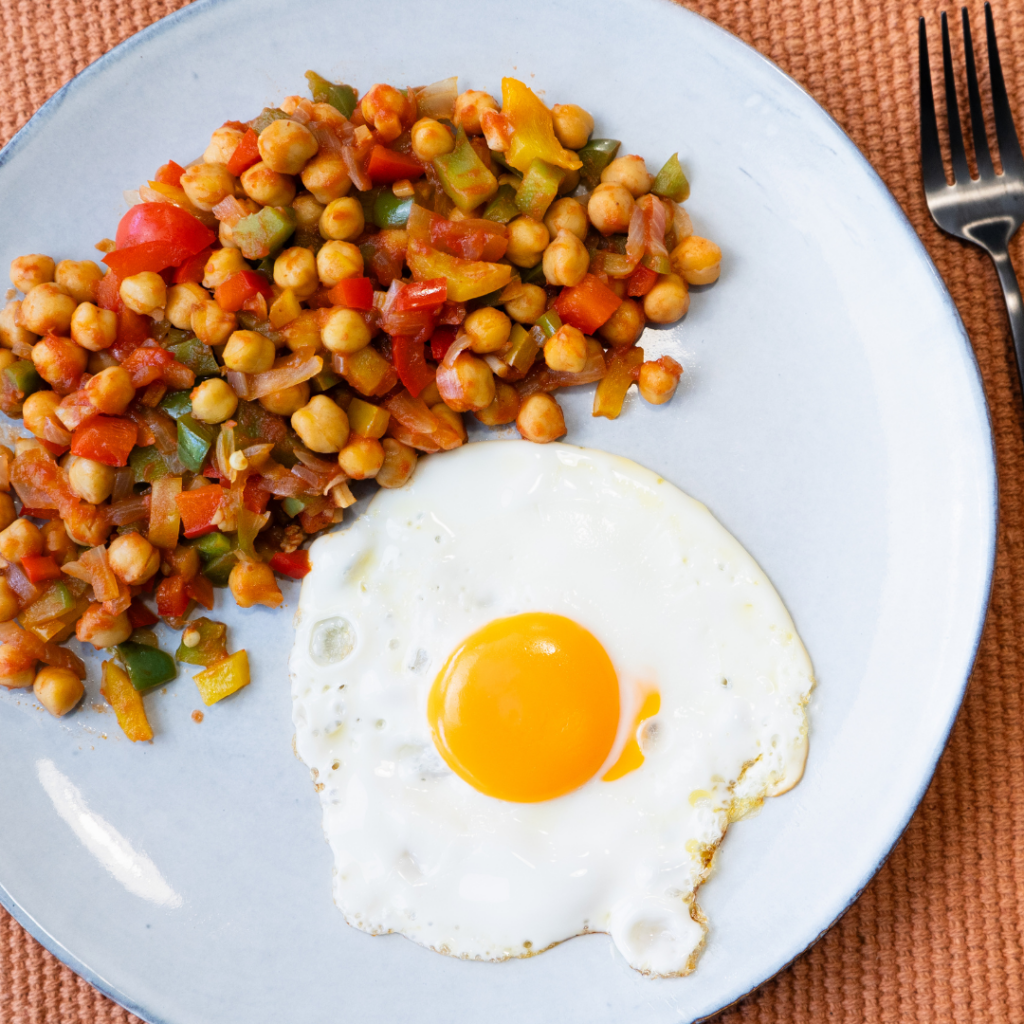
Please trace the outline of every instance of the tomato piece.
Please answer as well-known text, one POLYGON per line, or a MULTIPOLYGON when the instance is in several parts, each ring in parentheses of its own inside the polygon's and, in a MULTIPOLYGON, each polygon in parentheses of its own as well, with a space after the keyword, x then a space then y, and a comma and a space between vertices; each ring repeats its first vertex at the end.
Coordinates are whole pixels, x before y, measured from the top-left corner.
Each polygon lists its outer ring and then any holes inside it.
POLYGON ((390 184, 403 179, 413 180, 425 174, 425 167, 413 157, 386 148, 378 144, 372 150, 366 168, 366 172, 374 184, 390 184))
POLYGON ((449 348, 454 341, 457 332, 455 328, 450 326, 439 326, 434 332, 430 339, 431 349, 431 358, 436 362, 440 363, 443 359, 449 348))
POLYGON ((136 390, 143 388, 159 379, 164 369, 175 361, 173 354, 166 350, 158 347, 140 346, 132 351, 121 363, 123 369, 127 371, 136 390))
POLYGON ((97 284, 96 297, 96 303, 99 308, 117 312, 122 308, 122 302, 119 293, 121 278, 113 269, 109 269, 97 284))
POLYGON ((136 598, 132 602, 127 611, 127 615, 129 622, 133 629, 145 628, 153 625, 158 622, 158 617, 151 609, 136 598))
POLYGON ((353 309, 367 311, 373 308, 373 289, 372 282, 366 277, 357 277, 342 280, 326 293, 330 304, 343 306, 353 309))
POLYGON ((122 467, 127 465, 128 458, 137 438, 138 429, 134 421, 124 418, 99 415, 91 419, 76 429, 73 434, 71 449, 74 455, 96 461, 112 467, 122 467))
POLYGON ((294 579, 301 579, 307 575, 311 568, 309 560, 309 552, 304 549, 289 553, 279 552, 274 554, 269 561, 271 568, 276 572, 294 579))
POLYGON ((392 351, 394 365, 401 382, 415 398, 423 389, 434 380, 434 374, 425 362, 424 343, 407 336, 397 335, 392 337, 392 351))
POLYGON ((265 511, 271 494, 264 484, 260 475, 252 475, 246 480, 243 492, 243 506, 256 515, 262 515, 265 511))
POLYGON ((165 618, 180 618, 186 614, 191 599, 187 591, 188 580, 183 575, 174 575, 163 579, 157 587, 156 592, 157 608, 159 615, 165 618))
POLYGON ((260 294, 266 297, 273 297, 272 288, 263 275, 251 270, 237 272, 216 288, 214 295, 215 300, 225 311, 234 312, 241 310, 247 299, 260 294))
POLYGON ((392 308, 397 311, 422 310, 436 310, 445 304, 447 297, 447 280, 442 277, 431 280, 404 284, 398 291, 392 308))
POLYGON ((22 569, 32 584, 38 584, 46 581, 61 579, 63 574, 52 555, 24 555, 21 560, 22 569))
POLYGON ((653 270, 641 264, 636 268, 627 280, 626 292, 629 297, 640 297, 646 295, 654 285, 659 275, 653 270))
POLYGON ((123 278, 146 271, 161 272, 180 263, 190 255, 187 249, 173 243, 160 241, 152 241, 133 246, 116 250, 103 257, 103 262, 123 278))
POLYGON ((212 583, 207 577, 200 573, 188 580, 185 588, 187 596, 201 605, 208 610, 212 610, 214 606, 214 591, 212 583))
POLYGON ((220 507, 224 491, 220 485, 215 484, 188 491, 184 491, 175 497, 180 514, 185 537, 191 538, 212 532, 218 528, 214 519, 220 507))
POLYGON ((504 256, 508 243, 503 226, 492 222, 480 219, 473 219, 462 221, 451 221, 436 217, 430 224, 430 242, 436 247, 452 255, 471 260, 480 260, 495 262, 504 256))
POLYGON ((176 270, 173 276, 173 284, 193 283, 200 284, 205 276, 205 266, 213 250, 209 247, 194 255, 187 258, 176 270))
POLYGON ((120 221, 115 238, 118 250, 123 250, 146 243, 157 242, 172 244, 182 250, 184 256, 192 255, 214 244, 217 235, 186 210, 171 203, 142 203, 132 207, 120 221))
POLYGON ((184 168, 172 160, 170 160, 160 167, 156 173, 154 180, 162 184, 180 187, 180 181, 181 177, 184 172, 184 168))
POLYGON ((150 329, 150 318, 137 313, 122 305, 117 312, 118 320, 117 337, 110 351, 118 361, 123 361, 148 338, 150 329))
POLYGON ((42 439, 37 439, 42 446, 49 452, 56 457, 60 457, 68 451, 68 445, 62 445, 42 439))
POLYGON ((258 147, 258 134, 251 128, 247 128, 246 133, 236 147, 226 166, 229 172, 236 177, 241 175, 244 171, 259 162, 261 158, 258 147))
POLYGON ((621 304, 622 300, 599 278, 592 274, 586 274, 581 282, 576 286, 564 288, 554 303, 554 307, 563 322, 575 327, 586 334, 592 334, 609 319, 621 304))

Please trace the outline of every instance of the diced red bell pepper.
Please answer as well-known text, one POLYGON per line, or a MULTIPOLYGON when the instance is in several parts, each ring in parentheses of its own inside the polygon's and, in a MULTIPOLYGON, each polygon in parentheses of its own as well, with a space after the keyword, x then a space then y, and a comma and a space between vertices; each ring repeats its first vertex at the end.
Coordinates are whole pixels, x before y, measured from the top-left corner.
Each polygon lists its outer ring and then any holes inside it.
POLYGON ((474 219, 463 221, 451 221, 436 216, 430 223, 430 243, 436 247, 455 256, 470 260, 495 262, 503 257, 507 249, 508 241, 503 226, 486 220, 474 219))
POLYGON ((180 187, 180 181, 181 177, 184 172, 184 168, 172 160, 170 160, 160 167, 156 173, 154 180, 162 184, 180 187))
POLYGON ((339 282, 326 293, 331 304, 344 306, 348 308, 367 311, 373 308, 373 287, 371 281, 366 277, 347 278, 339 282))
POLYGON ((294 579, 301 579, 307 575, 311 569, 308 550, 301 549, 290 553, 279 552, 274 554, 269 560, 269 564, 274 571, 294 579))
POLYGON ((186 259, 174 272, 173 280, 174 284, 192 283, 201 284, 204 277, 206 264, 213 250, 209 247, 186 259))
POLYGON ((646 295, 653 287, 659 275, 653 270, 641 264, 636 268, 627 280, 626 292, 629 297, 640 297, 646 295))
POLYGON ((240 310, 247 299, 259 294, 269 297, 273 295, 272 288, 263 275, 251 270, 237 271, 223 283, 216 288, 214 295, 216 301, 225 311, 236 312, 240 310))
POLYGON ((392 349, 393 363, 401 382, 410 392, 415 397, 434 380, 434 373, 426 362, 423 342, 406 336, 397 335, 392 337, 392 349))
POLYGON ((180 618, 186 614, 191 598, 187 590, 189 581, 183 575, 175 575, 164 578, 157 587, 156 592, 157 608, 159 615, 165 618, 180 618))
POLYGON ((461 325, 466 318, 467 314, 466 303, 458 303, 446 302, 442 308, 439 315, 439 323, 443 325, 461 325))
POLYGON ((554 303, 554 307, 563 323, 570 324, 586 334, 592 334, 608 320, 621 304, 622 300, 600 278, 588 273, 578 285, 564 288, 554 303))
POLYGON ((454 341, 457 333, 455 327, 445 326, 441 326, 436 328, 430 340, 431 348, 431 358, 436 362, 440 363, 443 359, 449 348, 454 341))
POLYGON ((128 458, 137 438, 138 428, 132 420, 124 418, 99 415, 91 419, 76 429, 73 434, 71 449, 74 455, 96 461, 112 467, 122 467, 127 465, 128 458))
POLYGON ((214 592, 212 583, 207 577, 200 573, 190 579, 186 585, 186 593, 189 598, 196 601, 208 610, 212 610, 214 606, 214 592))
POLYGON ((119 251, 143 244, 157 242, 173 245, 182 250, 184 256, 192 255, 214 244, 216 237, 213 232, 187 211, 169 202, 135 204, 124 216, 119 223, 115 239, 119 251))
POLYGON ((388 287, 395 278, 401 278, 406 258, 408 237, 405 232, 385 230, 364 239, 359 246, 367 266, 383 287, 388 287))
POLYGON ((123 307, 119 292, 121 278, 113 269, 109 269, 97 284, 96 297, 96 303, 99 308, 117 312, 123 307))
POLYGON ((127 615, 129 622, 133 629, 145 628, 153 625, 158 622, 158 617, 151 609, 136 598, 132 602, 127 611, 127 615))
POLYGON ((258 135, 252 128, 248 128, 235 149, 226 166, 229 173, 237 177, 261 160, 258 145, 258 135))
POLYGON ((390 184, 403 179, 413 180, 425 174, 425 167, 413 157, 386 148, 378 144, 372 150, 367 164, 366 171, 373 184, 390 184))
POLYGON ((261 475, 253 475, 247 478, 243 492, 243 506, 256 515, 261 515, 265 512, 271 493, 263 483, 261 475))
POLYGON ((445 304, 447 297, 447 280, 443 277, 427 281, 413 282, 402 285, 396 294, 393 306, 394 311, 431 310, 438 310, 445 304))
POLYGON ((220 507, 224 491, 221 486, 215 484, 183 492, 175 498, 180 514, 185 537, 192 538, 211 532, 218 529, 214 519, 220 507))
POLYGON ((21 565, 25 574, 34 585, 50 580, 61 579, 63 574, 52 555, 24 555, 21 560, 21 565))
POLYGON ((143 388, 159 379, 165 367, 169 366, 174 360, 173 354, 165 349, 153 346, 140 346, 130 353, 122 362, 122 368, 128 372, 133 386, 137 389, 143 388))
POLYGON ((117 314, 118 320, 116 341, 110 350, 116 359, 123 361, 149 337, 151 319, 122 305, 119 309, 117 314))

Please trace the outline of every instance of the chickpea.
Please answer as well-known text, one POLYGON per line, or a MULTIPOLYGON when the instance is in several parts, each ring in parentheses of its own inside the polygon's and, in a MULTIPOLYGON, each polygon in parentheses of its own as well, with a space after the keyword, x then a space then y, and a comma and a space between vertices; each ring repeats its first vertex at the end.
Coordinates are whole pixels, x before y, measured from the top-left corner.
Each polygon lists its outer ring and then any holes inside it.
POLYGON ((282 416, 289 417, 308 403, 310 395, 310 387, 308 382, 303 382, 261 397, 259 401, 262 407, 268 411, 282 416))
POLYGON ((203 155, 203 159, 206 163, 215 164, 227 164, 230 160, 242 139, 245 133, 241 129, 226 125, 217 129, 212 133, 211 140, 203 155))
POLYGON ((656 324, 668 324, 676 322, 687 312, 689 305, 689 296, 688 287, 684 279, 674 273, 661 276, 644 298, 643 309, 647 319, 656 324))
POLYGON ((12 351, 5 349, 0 349, 0 371, 2 371, 13 365, 17 360, 12 351))
POLYGON ((550 240, 549 232, 543 223, 524 215, 516 218, 508 224, 508 246, 506 250, 506 258, 515 265, 525 268, 533 267, 541 261, 542 255, 550 240))
POLYGON ((274 343, 267 337, 255 331, 247 330, 239 330, 231 335, 223 351, 223 363, 230 370, 252 374, 264 372, 272 368, 276 354, 274 343))
MULTIPOLYGON (((191 282, 173 285, 168 288, 165 309, 165 317, 174 327, 183 330, 190 329, 192 312, 210 299, 209 293, 196 283, 191 282)), ((237 250, 225 250, 232 253, 237 250)))
POLYGON ((491 404, 485 408, 474 413, 477 419, 482 423, 488 426, 498 426, 513 422, 517 417, 520 406, 520 398, 517 390, 511 385, 498 381, 496 385, 495 397, 491 404))
POLYGON ((351 434, 347 443, 340 451, 338 457, 339 466, 345 474, 352 479, 361 480, 375 477, 385 462, 385 452, 380 440, 351 434))
POLYGON ((319 230, 324 239, 347 241, 357 238, 364 231, 365 221, 362 206, 356 198, 344 197, 332 201, 326 206, 319 220, 319 230))
POLYGON ((326 287, 332 287, 343 279, 362 276, 364 271, 364 263, 362 254, 357 246, 349 242, 337 240, 325 242, 316 255, 316 266, 320 281, 326 287))
POLYGON ((615 233, 627 232, 635 203, 632 194, 622 185, 617 183, 601 184, 592 193, 587 205, 587 214, 594 227, 605 236, 615 233))
POLYGON ((33 686, 36 673, 36 661, 29 668, 12 671, 8 669, 0 669, 0 671, 7 673, 0 676, 0 686, 10 689, 24 688, 28 688, 33 686))
POLYGON ((285 341, 286 346, 292 351, 310 347, 317 349, 321 349, 321 328, 320 309, 308 309, 304 310, 300 309, 294 319, 283 325, 280 329, 285 341))
POLYGON ((207 345, 214 346, 224 344, 237 327, 237 320, 235 314, 224 310, 215 302, 211 300, 194 310, 191 319, 191 328, 198 338, 207 345))
POLYGON ((272 569, 267 563, 247 561, 237 561, 230 573, 228 584, 232 594, 240 607, 246 608, 259 604, 273 608, 279 606, 283 600, 283 596, 277 583, 272 569))
POLYGON ((310 249, 299 246, 295 246, 283 250, 274 261, 274 282, 281 288, 291 288, 299 299, 306 299, 316 291, 319 283, 317 276, 317 260, 310 249))
POLYGON ((543 269, 548 285, 575 286, 581 282, 589 268, 590 258, 587 250, 583 243, 575 234, 563 229, 544 251, 543 260, 543 269))
POLYGON ((228 383, 221 378, 214 377, 200 383, 191 393, 192 415, 199 420, 212 424, 224 422, 235 413, 238 405, 238 397, 228 383))
MULTIPOLYGON (((0 622, 7 622, 16 617, 20 612, 17 596, 11 588, 5 578, 0 577, 0 622)), ((0 685, 7 685, 1 681, 0 685)), ((31 685, 31 679, 28 684, 31 685)))
POLYGON ((293 178, 275 171, 262 161, 244 171, 240 179, 243 190, 248 197, 265 206, 288 206, 295 197, 296 189, 293 178))
POLYGON ((37 343, 32 350, 32 360, 37 371, 43 379, 52 385, 67 382, 69 378, 76 378, 85 371, 88 359, 87 351, 68 338, 49 335, 37 343))
POLYGON ((153 271, 145 271, 125 278, 120 284, 119 293, 122 300, 127 307, 136 313, 146 315, 164 307, 167 299, 167 287, 161 276, 153 271))
POLYGON ((117 327, 117 315, 112 311, 98 308, 90 302, 83 302, 75 310, 70 323, 71 337, 79 346, 92 352, 98 352, 108 348, 116 341, 117 327))
POLYGON ((97 286, 103 275, 103 271, 98 264, 90 260, 79 261, 64 260, 56 265, 55 282, 77 302, 91 301, 95 296, 97 286))
POLYGON ((112 529, 98 508, 91 504, 82 504, 72 509, 64 520, 64 524, 70 538, 77 544, 87 547, 93 547, 105 543, 112 529))
POLYGON ((507 300, 504 304, 505 310, 512 319, 522 323, 533 323, 546 311, 547 294, 543 288, 537 285, 526 284, 521 286, 521 290, 514 298, 507 300))
POLYGON ((296 175, 317 154, 319 147, 315 138, 308 128, 296 121, 280 119, 272 122, 260 133, 258 141, 259 152, 263 162, 272 170, 280 174, 296 175))
POLYGON ((672 268, 690 285, 703 285, 712 283, 719 278, 721 265, 721 250, 716 244, 707 239, 691 235, 678 244, 671 254, 672 268))
POLYGON ((439 368, 436 381, 440 395, 444 403, 457 412, 472 411, 485 408, 494 400, 495 388, 493 373, 485 361, 464 351, 456 357, 453 365, 447 369, 439 368))
POLYGON ((23 419, 25 427, 36 437, 45 438, 45 428, 48 420, 55 415, 56 411, 60 404, 61 398, 57 393, 51 390, 40 390, 30 395, 25 399, 23 407, 23 419))
POLYGON ((538 443, 547 443, 565 435, 566 431, 563 413, 558 403, 550 394, 539 392, 531 395, 522 401, 516 420, 517 429, 524 439, 538 443))
POLYGON ((226 197, 234 194, 236 180, 222 163, 202 162, 186 168, 180 179, 180 186, 194 206, 204 211, 209 211, 226 197))
POLYGON ((218 234, 219 242, 223 248, 238 248, 233 238, 233 232, 231 226, 225 221, 219 222, 218 234))
POLYGON ((345 162, 341 157, 330 152, 325 151, 319 153, 305 165, 301 175, 301 181, 306 188, 319 203, 326 204, 347 194, 352 184, 345 162))
POLYGON ((587 143, 594 127, 594 118, 585 109, 573 104, 556 104, 551 110, 555 134, 562 145, 571 150, 578 150, 584 147, 587 143))
POLYGON ((384 84, 376 84, 366 94, 361 101, 360 110, 367 124, 375 128, 386 142, 393 141, 401 134, 404 126, 410 125, 415 118, 416 104, 392 86, 384 84))
POLYGON ((584 369, 587 359, 587 342, 581 331, 570 325, 564 324, 544 344, 544 357, 549 369, 562 372, 579 373, 584 369))
POLYGON ((44 524, 42 531, 44 542, 44 550, 46 554, 50 555, 61 565, 78 558, 78 548, 68 535, 64 524, 59 520, 50 520, 44 524))
POLYGON ((17 515, 11 495, 6 492, 0 492, 0 532, 10 526, 17 519, 17 515))
POLYGON ((472 339, 471 350, 479 354, 491 353, 498 350, 508 341, 511 330, 511 321, 507 314, 493 307, 483 307, 469 314, 463 324, 463 329, 472 339))
POLYGON ((45 665, 36 672, 33 684, 33 692, 41 704, 55 717, 62 717, 73 709, 81 700, 85 694, 84 684, 73 672, 68 669, 45 665))
POLYGON ((55 261, 50 257, 42 254, 32 254, 14 258, 10 265, 10 280, 16 289, 26 294, 38 284, 54 282, 55 261))
POLYGON ((86 502, 97 505, 106 500, 112 493, 115 480, 115 473, 114 469, 102 463, 87 458, 77 457, 72 461, 68 471, 68 481, 72 491, 86 502))
POLYGON ((599 337, 614 347, 628 347, 634 344, 639 337, 645 325, 645 318, 640 304, 630 298, 625 298, 606 323, 599 328, 597 332, 599 337))
POLYGON ((296 197, 291 205, 296 215, 298 228, 313 229, 317 227, 325 206, 309 193, 302 193, 296 197))
POLYGON ((491 95, 485 92, 477 90, 468 90, 459 95, 455 100, 453 122, 456 126, 464 128, 468 135, 482 135, 481 117, 486 110, 497 111, 498 107, 497 103, 491 95))
POLYGON ((384 461, 375 478, 377 483, 383 488, 397 488, 403 486, 412 475, 415 468, 418 456, 414 449, 393 438, 387 437, 381 439, 381 444, 384 451, 384 461))
POLYGON ((146 582, 160 569, 161 554, 140 532, 130 532, 115 537, 109 545, 108 556, 111 569, 122 582, 131 585, 138 585, 146 582))
POLYGON ((349 425, 347 413, 326 395, 317 395, 310 399, 308 403, 291 416, 291 425, 305 445, 312 451, 322 453, 337 453, 344 447, 349 435, 349 425))
POLYGON ((670 357, 664 356, 658 360, 644 362, 640 369, 638 384, 640 394, 649 403, 659 405, 668 402, 675 393, 682 371, 681 365, 670 357))
POLYGON ((120 366, 116 365, 102 370, 90 379, 85 387, 89 400, 98 411, 107 415, 120 416, 134 400, 135 392, 129 373, 120 366))
POLYGON ((125 612, 112 616, 99 602, 93 602, 88 608, 76 624, 75 634, 78 640, 85 643, 90 643, 97 649, 112 647, 127 640, 131 634, 132 628, 125 612))
POLYGON ((23 518, 18 518, 0 533, 0 556, 10 562, 19 562, 26 556, 41 555, 43 548, 43 540, 41 532, 30 520, 23 518))
POLYGON ((22 326, 35 334, 44 335, 48 333, 67 334, 77 304, 73 298, 65 293, 55 283, 40 283, 32 288, 22 301, 20 310, 22 326))
POLYGON ((338 306, 330 312, 322 329, 322 342, 331 353, 350 354, 358 351, 367 346, 371 339, 371 332, 362 316, 357 311, 338 306))
POLYGON ((627 155, 614 160, 601 172, 601 184, 611 183, 623 185, 635 199, 650 191, 653 179, 646 167, 644 159, 637 155, 627 155))
POLYGON ((431 411, 455 431, 455 432, 463 442, 467 442, 468 436, 461 414, 455 411, 442 401, 430 407, 431 411))
POLYGON ((32 345, 36 340, 38 336, 20 324, 22 300, 10 300, 0 313, 0 346, 10 349, 16 344, 32 345))
POLYGON ((544 223, 548 230, 551 237, 556 237, 562 230, 570 232, 582 241, 586 236, 588 225, 587 212, 576 199, 565 197, 554 202, 549 208, 544 218, 544 223))
POLYGON ((418 120, 413 126, 411 132, 411 137, 413 152, 418 159, 425 163, 431 162, 435 157, 451 153, 455 144, 453 136, 446 127, 435 119, 425 117, 418 120))

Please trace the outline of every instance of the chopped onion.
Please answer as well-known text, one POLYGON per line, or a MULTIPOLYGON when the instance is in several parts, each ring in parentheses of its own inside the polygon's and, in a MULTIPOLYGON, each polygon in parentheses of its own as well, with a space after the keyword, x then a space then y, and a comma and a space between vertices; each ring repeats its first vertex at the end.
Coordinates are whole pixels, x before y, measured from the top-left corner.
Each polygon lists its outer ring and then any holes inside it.
POLYGON ((130 208, 135 205, 139 205, 142 201, 139 190, 124 190, 123 195, 124 200, 130 208))
POLYGON ((101 510, 105 522, 111 525, 125 525, 146 519, 150 511, 150 495, 135 495, 112 501, 109 506, 103 506, 101 510))
POLYGON ((211 211, 217 220, 232 227, 243 218, 249 216, 250 211, 234 195, 229 195, 216 204, 211 211))
POLYGON ((128 498, 132 497, 134 484, 134 470, 127 466, 115 470, 113 490, 111 496, 111 502, 116 503, 128 498))
POLYGON ((458 95, 457 82, 457 77, 451 77, 434 83, 419 90, 416 95, 419 116, 423 117, 452 119, 454 112, 454 105, 458 95))
POLYGON ((235 371, 229 371, 226 376, 228 382, 239 397, 245 400, 254 400, 303 382, 320 373, 323 368, 323 361, 321 357, 310 354, 313 349, 302 349, 281 360, 280 366, 258 374, 245 374, 235 371))
POLYGON ((440 365, 443 369, 450 370, 453 366, 459 354, 470 347, 472 343, 472 339, 466 332, 461 332, 456 337, 448 349, 440 365))

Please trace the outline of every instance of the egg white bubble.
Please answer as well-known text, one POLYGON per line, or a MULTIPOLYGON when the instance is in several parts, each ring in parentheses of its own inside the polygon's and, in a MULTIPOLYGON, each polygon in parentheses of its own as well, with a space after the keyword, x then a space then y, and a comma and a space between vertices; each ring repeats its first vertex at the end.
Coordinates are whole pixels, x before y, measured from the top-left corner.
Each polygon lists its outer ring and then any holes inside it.
POLYGON ((690 973, 703 946, 707 926, 694 897, 728 825, 799 782, 807 752, 806 705, 813 683, 811 663, 782 600, 752 558, 700 503, 629 459, 567 445, 493 440, 421 460, 412 480, 403 489, 379 491, 360 520, 312 545, 312 570, 303 582, 290 666, 297 751, 313 772, 335 861, 334 898, 349 923, 375 935, 395 931, 442 953, 485 961, 527 956, 583 932, 607 932, 634 969, 662 977, 690 973), (458 644, 489 621, 533 610, 563 615, 589 630, 605 647, 620 679, 621 713, 617 740, 602 770, 573 793, 540 803, 509 803, 480 793, 452 771, 434 748, 426 701, 435 676, 458 644), (610 783, 601 779, 635 729, 646 759, 639 768, 610 783), (636 715, 646 687, 661 692, 660 712, 636 730, 636 715))

